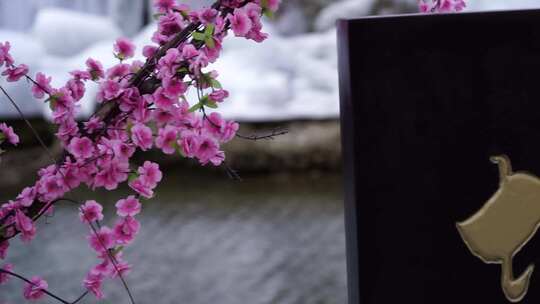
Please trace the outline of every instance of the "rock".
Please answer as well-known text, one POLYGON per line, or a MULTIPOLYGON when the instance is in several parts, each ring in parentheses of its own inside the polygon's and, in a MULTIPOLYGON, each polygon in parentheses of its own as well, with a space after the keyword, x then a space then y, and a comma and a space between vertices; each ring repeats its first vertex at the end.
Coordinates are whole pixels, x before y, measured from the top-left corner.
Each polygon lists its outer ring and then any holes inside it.
MULTIPOLYGON (((272 140, 263 140, 255 141, 237 138, 223 146, 227 159, 227 165, 238 172, 240 176, 251 173, 309 171, 313 173, 331 171, 340 171, 342 166, 341 157, 340 128, 338 120, 331 120, 313 121, 289 121, 269 123, 242 123, 240 133, 249 136, 256 134, 263 135, 277 128, 289 130, 287 134, 276 137, 272 140)), ((22 186, 32 183, 37 177, 36 173, 38 169, 52 163, 49 156, 38 143, 25 125, 23 121, 9 121, 23 141, 18 147, 9 150, 0 156, 0 188, 5 189, 22 186)), ((163 170, 186 168, 190 170, 209 172, 223 170, 223 167, 215 168, 209 166, 201 167, 196 160, 183 158, 176 154, 168 157, 155 149, 142 154, 138 153, 132 163, 137 164, 149 159, 158 162, 163 170)), ((54 158, 59 158, 62 154, 62 147, 54 138, 48 125, 44 120, 31 120, 34 127, 48 146, 54 158)))
POLYGON ((240 133, 246 135, 258 134, 262 135, 275 128, 283 128, 290 130, 288 134, 282 135, 270 140, 251 141, 237 138, 223 147, 226 152, 228 165, 242 174, 242 172, 279 171, 310 170, 328 170, 337 171, 341 169, 341 146, 339 121, 335 120, 325 121, 301 121, 266 124, 242 124, 240 133))

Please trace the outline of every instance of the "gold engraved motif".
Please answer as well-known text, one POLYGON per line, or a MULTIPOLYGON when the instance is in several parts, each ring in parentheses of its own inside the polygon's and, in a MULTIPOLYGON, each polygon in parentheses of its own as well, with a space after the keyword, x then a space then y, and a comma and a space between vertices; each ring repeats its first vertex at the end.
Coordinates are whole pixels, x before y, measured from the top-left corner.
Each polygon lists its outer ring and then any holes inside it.
POLYGON ((528 290, 530 279, 534 269, 533 263, 517 278, 514 277, 512 259, 528 242, 535 234, 540 225, 540 178, 525 172, 512 172, 510 159, 506 156, 491 157, 492 162, 498 164, 500 176, 500 187, 481 209, 465 221, 456 224, 457 228, 462 238, 472 253, 486 263, 502 265, 501 282, 503 291, 507 299, 512 302, 519 302, 524 298, 528 290))

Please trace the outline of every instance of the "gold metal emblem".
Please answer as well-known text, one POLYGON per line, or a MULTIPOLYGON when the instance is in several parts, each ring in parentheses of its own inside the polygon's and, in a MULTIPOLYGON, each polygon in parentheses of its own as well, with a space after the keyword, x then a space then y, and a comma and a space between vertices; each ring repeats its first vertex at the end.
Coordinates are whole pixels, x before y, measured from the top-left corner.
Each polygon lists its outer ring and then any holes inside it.
POLYGON ((528 290, 530 279, 534 269, 533 263, 517 278, 514 277, 512 262, 513 258, 528 242, 535 234, 540 225, 540 178, 525 172, 512 172, 510 159, 506 156, 491 157, 492 162, 498 164, 500 176, 500 187, 481 209, 465 221, 457 223, 457 228, 462 238, 472 253, 486 263, 502 265, 501 282, 503 291, 507 299, 512 302, 519 302, 524 298, 528 290))

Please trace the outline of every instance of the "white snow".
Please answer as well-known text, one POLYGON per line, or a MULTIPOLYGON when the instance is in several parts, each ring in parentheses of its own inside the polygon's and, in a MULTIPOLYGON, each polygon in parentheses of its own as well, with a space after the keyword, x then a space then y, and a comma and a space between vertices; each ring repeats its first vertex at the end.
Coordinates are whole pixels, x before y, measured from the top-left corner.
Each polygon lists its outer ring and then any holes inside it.
POLYGON ((342 0, 331 4, 322 10, 322 11, 315 21, 315 25, 316 29, 320 31, 329 29, 334 27, 337 19, 342 18, 349 18, 365 16, 369 14, 372 7, 375 1, 373 0, 342 0))
POLYGON ((221 110, 227 117, 242 120, 274 120, 308 118, 326 118, 337 117, 339 113, 337 69, 335 46, 335 32, 331 30, 327 32, 287 38, 274 36, 261 45, 256 45, 237 39, 225 45, 226 50, 222 58, 215 66, 220 71, 223 85, 231 92, 231 97, 223 106, 221 110))
MULTIPOLYGON (((0 30, 0 42, 10 41, 11 45, 11 53, 20 63, 24 63, 29 66, 31 73, 41 69, 42 59, 47 55, 42 45, 34 40, 31 35, 8 31, 0 30)), ((6 89, 10 95, 19 106, 27 115, 34 116, 41 114, 41 105, 35 101, 28 90, 29 86, 26 81, 22 81, 15 83, 7 83, 3 76, 0 80, 0 85, 6 89)), ((18 117, 18 114, 7 98, 2 94, 0 94, 0 112, 2 116, 11 118, 18 117)))
POLYGON ((468 0, 467 3, 467 10, 470 11, 495 10, 510 9, 525 9, 540 8, 540 0, 516 0, 512 1, 506 0, 468 0))
MULTIPOLYGON (((342 0, 327 7, 317 19, 317 26, 320 30, 316 33, 287 36, 280 35, 280 24, 277 29, 270 24, 264 29, 272 34, 270 39, 261 45, 230 36, 226 41, 222 57, 211 67, 221 74, 219 79, 232 96, 219 109, 227 118, 245 121, 265 121, 295 119, 334 118, 339 116, 336 41, 334 23, 337 18, 362 16, 368 13, 374 0, 342 0)), ((83 68, 87 57, 99 59, 106 68, 118 63, 112 54, 112 42, 122 33, 113 23, 104 18, 53 9, 43 9, 30 34, 0 30, 0 41, 12 41, 14 55, 19 62, 29 64, 32 75, 39 70, 53 77, 53 86, 61 86, 68 80, 70 71, 83 68)), ((16 84, 3 84, 28 115, 48 115, 49 108, 41 102, 34 100, 29 93, 30 85, 23 81, 16 84)), ((540 7, 540 0, 505 1, 501 0, 468 0, 469 10, 525 8, 540 7)), ((81 116, 91 115, 95 105, 96 84, 88 83, 86 96, 82 101, 81 116)), ((140 53, 144 45, 149 43, 156 25, 149 25, 133 37, 139 55, 136 59, 142 60, 140 53)), ((0 96, 0 114, 13 118, 16 114, 5 98, 0 96)), ((114 0, 119 3, 124 0, 114 0)))
MULTIPOLYGON (((219 110, 227 118, 245 121, 257 121, 280 120, 298 118, 323 118, 338 117, 338 107, 337 71, 335 45, 335 31, 331 30, 321 33, 288 37, 280 37, 270 24, 265 29, 273 35, 262 45, 231 36, 227 39, 222 57, 210 67, 220 72, 219 79, 231 95, 219 110)), ((70 78, 69 72, 83 67, 87 57, 99 59, 106 68, 118 63, 112 54, 113 39, 95 43, 76 55, 67 57, 48 54, 40 57, 40 70, 53 77, 53 86, 61 86, 70 78)), ((86 95, 81 102, 81 115, 86 116, 91 114, 95 105, 94 98, 98 88, 89 82, 86 95)), ((149 41, 156 25, 150 25, 133 38, 139 54, 136 59, 143 60, 140 51, 149 41)), ((41 103, 41 110, 49 116, 49 108, 41 103)), ((53 42, 60 43, 61 38, 57 37, 53 42)), ((28 85, 20 89, 27 89, 28 85)), ((193 103, 194 96, 190 96, 193 103)))
POLYGON ((41 42, 50 55, 63 56, 71 56, 79 53, 97 42, 114 39, 122 35, 120 29, 107 18, 61 9, 50 8, 39 11, 32 29, 33 36, 41 42))
POLYGON ((22 31, 29 31, 37 14, 40 10, 52 8, 62 8, 93 15, 107 17, 112 22, 121 28, 126 35, 135 35, 143 23, 144 6, 150 6, 150 0, 145 1, 123 0, 5 0, 0 2, 0 27, 6 29, 22 31))

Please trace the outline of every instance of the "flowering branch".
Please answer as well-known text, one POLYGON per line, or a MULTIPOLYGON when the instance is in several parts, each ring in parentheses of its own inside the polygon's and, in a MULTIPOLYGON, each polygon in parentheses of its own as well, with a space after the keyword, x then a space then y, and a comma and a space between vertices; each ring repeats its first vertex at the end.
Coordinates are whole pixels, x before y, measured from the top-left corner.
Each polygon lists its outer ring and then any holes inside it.
MULTIPOLYGON (((33 279, 28 279, 20 275, 5 269, 0 268, 0 282, 2 282, 2 276, 8 275, 19 279, 27 283, 25 287, 25 294, 32 294, 36 297, 40 297, 41 294, 45 294, 51 297, 64 304, 75 304, 82 300, 82 299, 90 292, 86 291, 74 301, 70 302, 58 296, 51 292, 46 289, 47 288, 46 283, 43 286, 43 281, 36 277, 32 278, 33 279)), ((4 277, 4 281, 6 280, 4 277)))
MULTIPOLYGON (((40 144, 51 159, 54 163, 55 159, 55 158, 47 147, 44 142, 30 122, 26 117, 15 101, 13 99, 1 85, 0 89, 16 110, 19 116, 25 123, 31 131, 40 144)), ((31 79, 30 77, 27 78, 31 79)))
MULTIPOLYGON (((99 299, 103 297, 101 286, 104 279, 118 277, 122 282, 133 304, 134 299, 123 277, 131 267, 122 259, 122 250, 133 241, 141 226, 135 217, 142 209, 141 198, 151 198, 157 185, 163 179, 158 164, 147 161, 137 168, 133 168, 130 159, 137 149, 145 151, 155 146, 166 154, 178 153, 185 157, 197 159, 201 165, 210 164, 216 166, 224 164, 225 155, 219 146, 235 137, 239 126, 236 122, 223 120, 218 112, 213 112, 206 117, 205 108, 216 109, 229 95, 217 80, 218 72, 205 70, 220 56, 223 41, 231 29, 235 36, 261 42, 268 37, 263 31, 260 19, 263 14, 270 15, 278 8, 279 0, 219 0, 210 7, 195 11, 173 0, 154 0, 159 15, 158 28, 152 39, 157 45, 144 46, 143 52, 147 63, 126 61, 134 56, 135 46, 128 40, 120 37, 114 45, 114 52, 120 63, 105 70, 100 62, 90 57, 86 62, 86 70, 71 71, 72 78, 61 88, 52 88, 51 78, 37 72, 35 79, 28 76, 28 68, 25 64, 16 65, 10 54, 10 42, 0 43, 0 67, 4 67, 2 74, 11 83, 25 77, 32 85, 32 94, 37 99, 45 99, 52 111, 53 122, 58 128, 57 137, 65 149, 61 159, 46 167, 38 170, 38 180, 33 186, 27 187, 14 199, 0 206, 0 259, 6 258, 10 239, 19 235, 24 242, 30 242, 36 234, 35 222, 43 215, 52 212, 53 205, 67 193, 82 184, 92 188, 116 189, 119 184, 126 182, 136 194, 120 200, 116 204, 118 219, 112 229, 100 223, 104 218, 101 205, 91 199, 80 206, 79 218, 90 227, 89 244, 102 262, 89 271, 83 283, 84 287, 99 299), (100 105, 88 121, 80 125, 75 119, 76 109, 85 92, 85 84, 88 80, 99 84, 97 99, 100 105), (189 89, 196 89, 198 96, 197 102, 191 105, 186 96, 189 89), (197 110, 204 111, 203 116, 197 114, 197 110)), ((47 293, 47 283, 36 276, 32 293, 25 293, 26 299, 36 299, 47 293)), ((18 138, 11 128, 0 123, 0 143, 18 144, 18 138)), ((1 88, 8 99, 18 109, 12 98, 1 88)))
POLYGON ((419 4, 419 8, 421 12, 428 13, 438 13, 453 12, 462 11, 466 6, 465 0, 418 0, 419 4))

